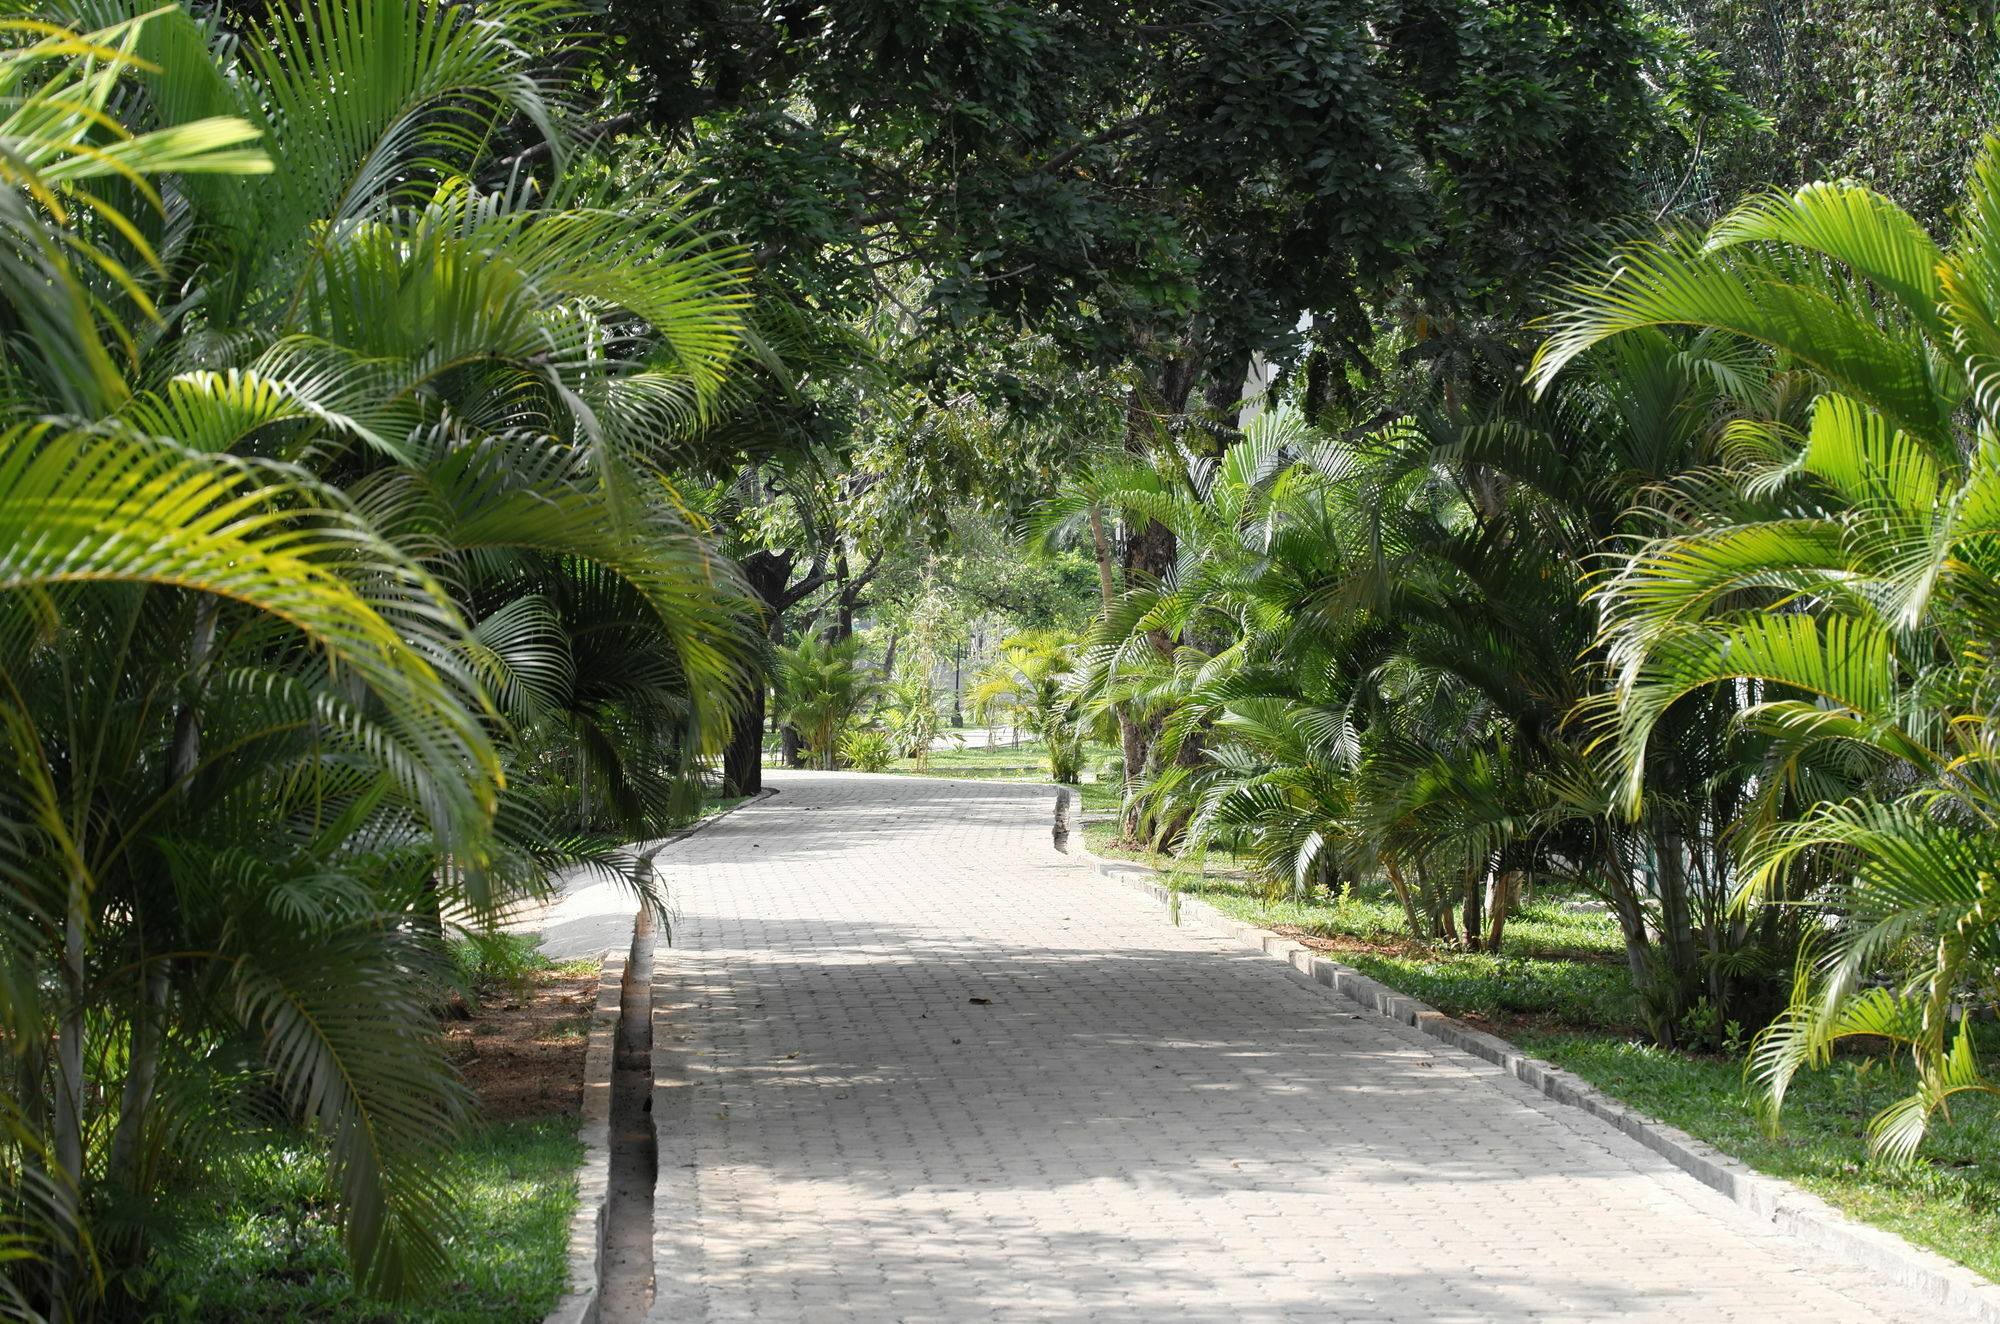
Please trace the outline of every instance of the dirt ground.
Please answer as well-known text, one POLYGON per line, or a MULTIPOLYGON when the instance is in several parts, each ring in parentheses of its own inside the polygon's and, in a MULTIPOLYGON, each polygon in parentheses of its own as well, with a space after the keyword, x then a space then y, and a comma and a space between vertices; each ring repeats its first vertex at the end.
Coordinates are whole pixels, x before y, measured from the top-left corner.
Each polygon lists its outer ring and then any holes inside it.
POLYGON ((477 1005, 466 1006, 467 1018, 447 1019, 445 1027, 449 1057, 480 1102, 482 1116, 496 1121, 555 1115, 577 1115, 580 1107, 589 1019, 597 998, 598 974, 594 968, 582 973, 543 970, 529 973, 525 986, 487 989, 477 1005))

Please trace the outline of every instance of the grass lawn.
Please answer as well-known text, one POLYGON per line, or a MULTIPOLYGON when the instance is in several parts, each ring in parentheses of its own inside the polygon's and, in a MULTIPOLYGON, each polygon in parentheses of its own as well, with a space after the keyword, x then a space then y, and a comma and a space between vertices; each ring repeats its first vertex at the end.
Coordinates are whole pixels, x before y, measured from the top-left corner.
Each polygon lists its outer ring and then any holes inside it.
POLYGON ((190 1198, 181 1204, 177 1234, 155 1261, 167 1267, 154 1297, 166 1310, 159 1318, 183 1321, 325 1321, 329 1324, 535 1324, 553 1304, 563 1285, 568 1224, 575 1205, 575 1171, 583 1156, 573 1117, 561 1116, 477 1125, 449 1160, 465 1193, 466 1222, 451 1242, 457 1273, 446 1289, 427 1301, 391 1307, 356 1296, 325 1202, 325 1165, 311 1148, 258 1149, 237 1161, 227 1203, 190 1198))
MULTIPOLYGON (((961 747, 945 747, 933 751, 920 769, 915 759, 899 759, 887 768, 887 772, 945 778, 1048 782, 1051 770, 1043 743, 1026 737, 1017 745, 985 746, 982 737, 975 737, 961 747)), ((1101 781, 1075 787, 1086 810, 1116 809, 1119 805, 1120 789, 1115 781, 1101 781)), ((1086 770, 1101 768, 1119 755, 1114 747, 1093 744, 1086 747, 1084 766, 1086 770)))
MULTIPOLYGON (((1826 1070, 1805 1073, 1794 1084, 1777 1135, 1767 1128, 1743 1074, 1744 1058, 1696 1056, 1653 1048, 1639 1039, 1633 988, 1615 923, 1603 913, 1571 914, 1555 899, 1529 903, 1508 925, 1503 953, 1461 953, 1413 943, 1394 899, 1380 894, 1301 903, 1263 897, 1228 856, 1212 855, 1207 868, 1114 846, 1115 825, 1091 822, 1084 830, 1091 851, 1143 861, 1179 879, 1181 890, 1241 919, 1293 936, 1398 990, 1490 1030, 1588 1080, 1599 1089, 1774 1176, 1792 1180, 1855 1217, 1879 1225, 2000 1282, 2000 1100, 1964 1095, 1912 1164, 1898 1168, 1870 1161, 1865 1136, 1867 1118, 1907 1090, 1908 1071, 1901 1062, 1863 1055, 1843 1056, 1826 1070)), ((2000 1032, 1983 1047, 2000 1057, 2000 1032)))
POLYGON ((461 1221, 449 1238, 452 1278, 429 1298, 391 1306, 356 1295, 331 1212, 322 1148, 280 1132, 252 1132, 222 1143, 199 1180, 173 1197, 152 1257, 150 1281, 134 1284, 158 1321, 324 1321, 328 1324, 537 1324, 561 1294, 566 1273, 569 1222, 576 1205, 576 1172, 584 1153, 577 1132, 587 1026, 596 995, 597 961, 552 962, 529 936, 505 935, 452 945, 462 1013, 445 1021, 448 1053, 482 1112, 443 1161, 458 1192, 461 1221))

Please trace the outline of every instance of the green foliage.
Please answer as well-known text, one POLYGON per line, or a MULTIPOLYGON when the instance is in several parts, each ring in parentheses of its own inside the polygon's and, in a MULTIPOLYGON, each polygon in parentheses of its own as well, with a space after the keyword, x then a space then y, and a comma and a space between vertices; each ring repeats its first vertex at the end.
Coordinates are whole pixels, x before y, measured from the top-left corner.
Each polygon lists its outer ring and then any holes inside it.
POLYGON ((832 644, 808 635, 791 647, 777 650, 774 677, 782 720, 796 728, 818 767, 831 770, 839 753, 842 735, 851 720, 867 705, 876 685, 863 663, 865 641, 853 636, 832 644))
POLYGON ((1586 346, 1639 325, 1692 324, 1752 338, 1813 369, 1823 389, 1790 416, 1745 416, 1732 425, 1727 466, 1686 479, 1674 532, 1634 551, 1600 590, 1616 684, 1607 700, 1626 806, 1636 801, 1690 695, 1749 694, 1736 723, 1766 743, 1769 789, 1745 806, 1744 906, 1796 893, 1799 879, 1837 882, 1840 920, 1800 967, 1787 1013, 1760 1039, 1757 1070, 1777 1108, 1799 1067, 1826 1064, 1843 1039, 1886 1038, 1912 1052, 1915 1087, 1870 1121, 1878 1152, 1907 1160, 1954 1095, 1997 1091, 1953 1002, 1991 999, 2000 958, 2000 864, 1991 850, 2000 798, 1991 642, 2000 632, 2000 561, 1996 561, 2000 336, 2000 139, 1989 138, 1969 181, 1954 245, 1943 250, 1895 204, 1856 185, 1819 185, 1751 200, 1717 225, 1704 242, 1627 250, 1609 279, 1578 292, 1537 363, 1542 381, 1586 346))
POLYGON ((2000 117, 1994 77, 2000 66, 1991 6, 1981 2, 1934 3, 1930 0, 1673 0, 1658 7, 1682 22, 1730 74, 1732 87, 1769 121, 1764 131, 1740 132, 1710 121, 1704 151, 1688 165, 1679 204, 1708 221, 1754 190, 1774 186, 1788 191, 1816 179, 1854 178, 1897 200, 1931 229, 1945 225, 1979 139, 2000 117))
POLYGON ((254 1105, 322 1148, 322 1212, 366 1291, 402 1296, 447 1282, 466 1211, 445 1153, 466 1105, 442 1052, 433 991, 452 978, 443 915, 481 931, 565 864, 643 876, 597 829, 672 820, 695 758, 717 747, 748 657, 733 578, 682 511, 659 465, 662 441, 711 409, 740 349, 741 257, 701 235, 660 187, 598 198, 586 176, 553 169, 547 188, 481 189, 496 130, 516 117, 554 134, 543 62, 568 10, 537 0, 491 7, 473 24, 446 6, 388 0, 274 10, 228 39, 188 9, 89 4, 74 20, 111 25, 88 37, 17 24, 0 28, 0 79, 11 80, 0 215, 0 396, 13 423, 0 432, 0 1093, 0 1306, 29 1319, 131 1310, 161 1188, 199 1178, 212 1115, 254 1105))
POLYGON ((1633 198, 1637 142, 1682 104, 1684 52, 1624 5, 1383 6, 1346 0, 954 5, 922 9, 876 0, 797 13, 620 0, 611 15, 654 92, 646 110, 664 132, 699 141, 702 175, 715 180, 722 214, 769 257, 775 279, 829 309, 873 307, 887 294, 954 339, 977 327, 1030 325, 1069 354, 1107 365, 1152 352, 1195 321, 1205 324, 1204 345, 1239 371, 1251 348, 1291 342, 1303 310, 1351 329, 1362 301, 1414 279, 1425 301, 1467 306, 1519 293, 1566 244, 1633 198))
POLYGON ((325 1165, 311 1143, 256 1145, 230 1158, 204 1192, 177 1195, 169 1206, 176 1226, 170 1244, 160 1247, 146 1273, 156 1280, 146 1293, 166 1319, 191 1321, 322 1320, 342 1324, 496 1324, 502 1320, 530 1324, 543 1316, 564 1288, 570 1219, 576 1200, 574 1173, 583 1155, 570 1118, 483 1124, 469 1130, 449 1160, 471 1215, 453 1242, 453 1275, 421 1301, 390 1310, 356 1291, 328 1204, 325 1165))
POLYGON ((839 745, 839 757, 842 763, 855 770, 865 772, 881 772, 886 770, 897 760, 896 742, 889 732, 865 728, 850 728, 842 735, 839 745))
POLYGON ((940 738, 945 735, 946 718, 940 697, 932 683, 928 660, 920 653, 914 663, 906 664, 901 675, 885 688, 883 716, 889 725, 894 757, 914 759, 920 770, 927 765, 940 738))
POLYGON ((1085 753, 1086 734, 1070 702, 1078 642, 1048 630, 1021 633, 1002 641, 999 658, 977 677, 969 694, 977 720, 988 722, 1004 717, 1037 735, 1046 749, 1053 781, 1073 785, 1080 779, 1085 753))
MULTIPOLYGON (((447 947, 456 984, 465 992, 484 999, 500 992, 524 1000, 533 973, 560 968, 539 950, 540 938, 534 934, 470 931, 449 942, 447 947)), ((565 964, 594 968, 594 962, 565 964)))

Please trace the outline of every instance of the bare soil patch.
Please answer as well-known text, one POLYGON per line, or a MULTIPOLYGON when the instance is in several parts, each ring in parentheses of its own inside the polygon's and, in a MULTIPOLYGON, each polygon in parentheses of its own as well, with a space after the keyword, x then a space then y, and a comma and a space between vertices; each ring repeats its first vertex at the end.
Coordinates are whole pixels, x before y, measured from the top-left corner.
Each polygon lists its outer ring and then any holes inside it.
POLYGON ((466 1017, 445 1022, 448 1056, 477 1097, 482 1116, 493 1121, 580 1114, 589 1020, 597 1000, 598 974, 594 966, 586 971, 572 965, 561 969, 528 971, 520 983, 486 991, 466 1017))
POLYGON ((1429 945, 1409 939, 1393 938, 1382 941, 1369 941, 1349 935, 1329 935, 1317 930, 1295 925, 1276 925, 1271 931, 1315 951, 1332 953, 1345 952, 1360 952, 1388 956, 1421 956, 1429 953, 1429 945))

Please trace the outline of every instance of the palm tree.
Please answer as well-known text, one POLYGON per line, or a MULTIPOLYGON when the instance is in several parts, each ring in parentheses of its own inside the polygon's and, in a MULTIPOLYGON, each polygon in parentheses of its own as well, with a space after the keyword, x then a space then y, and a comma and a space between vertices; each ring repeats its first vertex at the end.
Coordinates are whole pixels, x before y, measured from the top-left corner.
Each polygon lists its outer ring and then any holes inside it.
POLYGON ((1073 784, 1080 779, 1087 736, 1071 704, 1070 681, 1076 665, 1076 642, 1053 630, 1025 631, 1002 641, 999 658, 977 678, 969 696, 981 722, 1001 714, 1010 714, 1044 742, 1050 761, 1052 779, 1058 783, 1073 784))
POLYGON ((288 9, 238 44, 179 9, 132 19, 114 2, 86 6, 109 26, 87 37, 36 30, 0 63, 25 95, 7 125, 10 311, 27 328, 69 320, 71 341, 7 335, 6 393, 14 413, 66 415, 0 433, 0 720, 8 734, 0 806, 0 975, 10 1082, 0 1102, 6 1293, 24 1316, 90 1313, 144 1251, 136 1211, 227 1114, 197 1109, 216 1053, 241 1057, 330 1146, 345 1231, 361 1283, 394 1294, 440 1278, 452 1213, 435 1155, 463 1110, 428 1003, 443 911, 483 924, 563 858, 604 859, 602 844, 560 831, 563 786, 599 788, 599 830, 675 812, 694 759, 717 748, 746 666, 733 578, 678 506, 658 459, 730 371, 742 300, 733 266, 658 188, 612 202, 568 181, 486 195, 469 183, 495 125, 515 114, 550 128, 549 91, 533 74, 555 11, 539 3, 486 7, 476 21, 445 5, 384 3, 288 9), (195 172, 268 168, 261 184, 195 172), (130 131, 103 114, 114 82, 130 131))
POLYGON ((1668 504, 1676 526, 1628 556, 1599 592, 1616 680, 1614 721, 1623 802, 1631 804, 1684 706, 1718 692, 1743 696, 1739 726, 1769 747, 1765 790, 1744 814, 1747 863, 1739 900, 1748 908, 1802 876, 1837 890, 1838 926, 1801 967, 1789 1010, 1761 1040, 1755 1062, 1777 1108, 1794 1073, 1853 1035, 1881 1035, 1912 1051, 1918 1087, 1870 1122, 1877 1152, 1906 1157, 1954 1092, 1992 1089, 1953 1003, 1986 991, 2000 962, 2000 911, 1992 902, 1996 808, 1993 640, 2000 635, 1996 519, 2000 519, 2000 376, 2000 140, 1989 140, 1971 174, 1954 244, 1943 250, 1894 204, 1856 183, 1820 184, 1747 202, 1705 236, 1623 251, 1608 279, 1579 290, 1537 359, 1538 381, 1601 340, 1661 324, 1712 328, 1764 346, 1807 387, 1808 417, 1740 420, 1723 463, 1683 481, 1668 504))
POLYGON ((830 643, 808 634, 793 645, 775 650, 774 678, 781 717, 797 730, 819 768, 831 770, 835 765, 842 735, 851 720, 865 707, 876 685, 861 661, 865 645, 858 635, 830 643))
POLYGON ((84 32, 15 19, 0 24, 0 94, 8 111, 0 120, 0 334, 6 337, 14 382, 31 388, 64 409, 88 412, 121 399, 127 388, 115 350, 131 351, 132 339, 113 304, 151 319, 159 313, 140 282, 143 273, 159 270, 161 258, 138 225, 159 211, 158 177, 164 174, 234 176, 265 174, 272 169, 255 124, 226 112, 181 120, 136 133, 106 111, 114 96, 145 63, 135 51, 157 31, 161 15, 148 13, 84 32))
POLYGON ((1081 690, 1087 702, 1149 704, 1169 713, 1137 803, 1157 841, 1236 847, 1270 887, 1302 893, 1376 876, 1388 880, 1417 937, 1495 949, 1503 942, 1508 898, 1520 877, 1539 874, 1603 895, 1618 916, 1648 1031, 1662 1043, 1715 1037, 1730 1019, 1759 1024, 1780 996, 1774 974, 1794 949, 1804 921, 1777 907, 1752 922, 1729 912, 1736 872, 1727 836, 1760 771, 1757 748, 1730 733, 1728 704, 1694 705, 1677 712, 1672 757, 1654 760, 1637 820, 1612 818, 1613 777, 1598 749, 1593 713, 1572 714, 1606 683, 1605 656, 1592 648, 1595 617, 1581 598, 1588 564, 1603 551, 1632 546, 1658 523, 1648 493, 1713 451, 1728 413, 1724 388, 1750 396, 1766 385, 1759 365, 1717 337, 1679 341, 1658 334, 1593 352, 1542 402, 1527 397, 1511 364, 1389 425, 1336 440, 1281 412, 1259 420, 1221 463, 1194 463, 1183 487, 1145 468, 1097 497, 1171 528, 1183 554, 1173 579, 1122 593, 1098 627, 1081 690))

